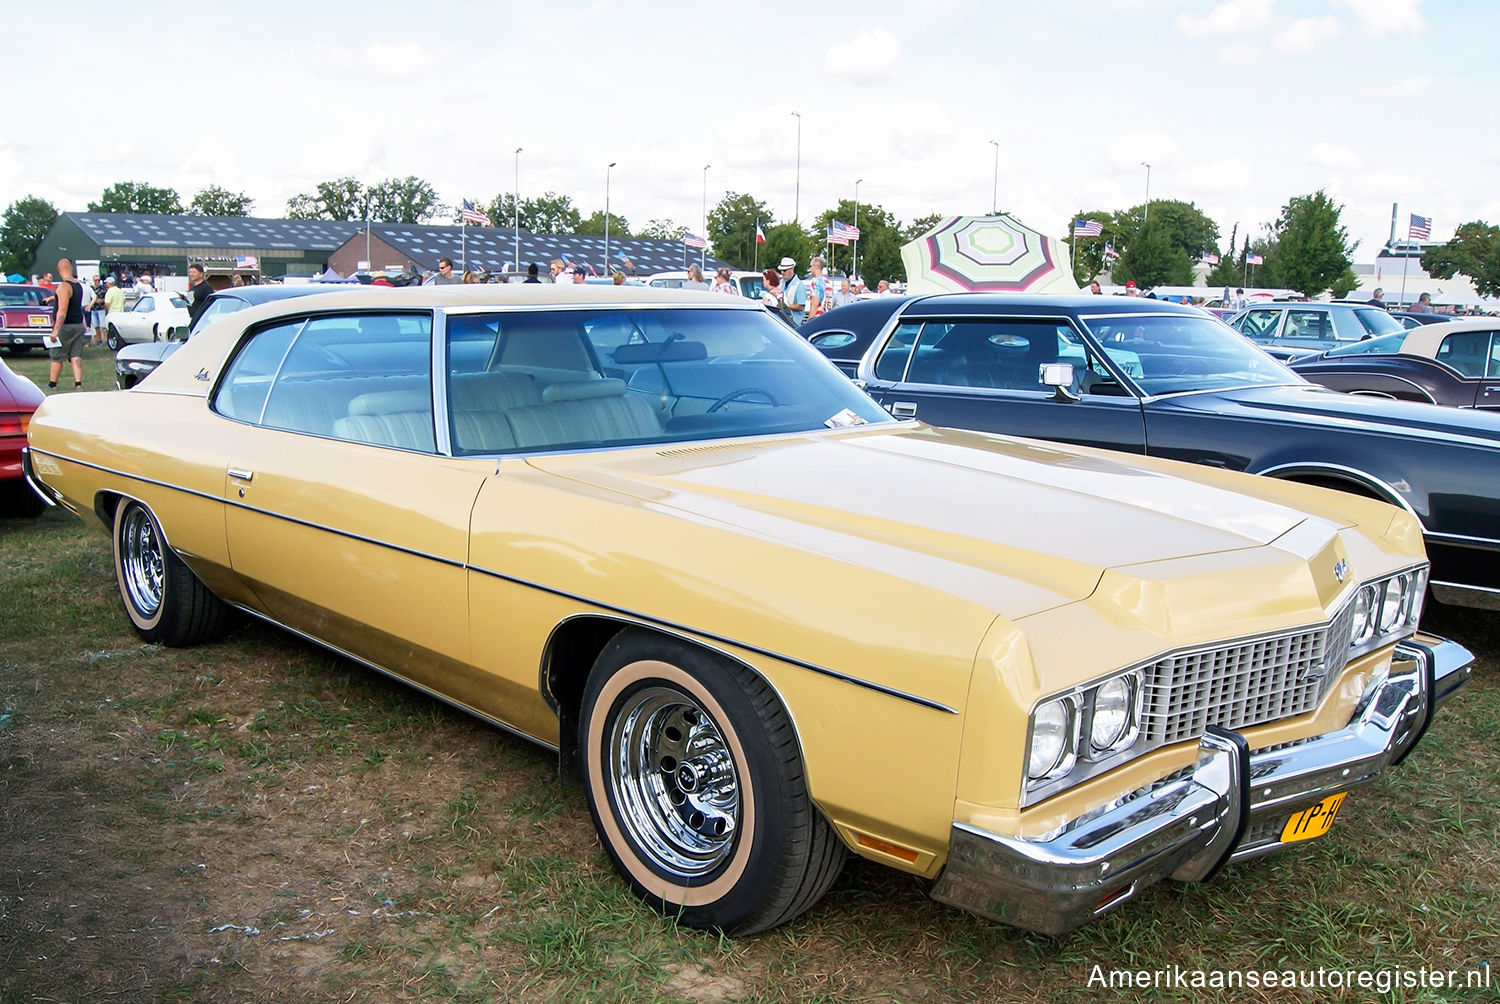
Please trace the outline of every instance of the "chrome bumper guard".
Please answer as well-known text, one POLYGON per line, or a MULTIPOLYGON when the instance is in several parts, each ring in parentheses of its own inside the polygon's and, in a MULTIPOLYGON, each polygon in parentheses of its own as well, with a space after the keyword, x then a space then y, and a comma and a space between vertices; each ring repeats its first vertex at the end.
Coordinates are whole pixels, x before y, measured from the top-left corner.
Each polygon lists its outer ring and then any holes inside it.
POLYGON ((35 474, 32 467, 30 451, 29 447, 23 447, 21 453, 21 461, 23 476, 29 486, 49 507, 57 505, 58 494, 44 484, 35 474))
POLYGON ((1391 672, 1371 684, 1346 727, 1320 736, 1251 753, 1243 736, 1213 726, 1202 736, 1195 765, 1070 823, 1045 840, 1006 837, 963 823, 952 824, 947 867, 931 891, 935 899, 1007 924, 1048 934, 1060 934, 1078 927, 1161 879, 1205 882, 1226 862, 1255 856, 1291 846, 1280 841, 1282 827, 1293 814, 1325 798, 1371 780, 1403 758, 1423 735, 1434 709, 1468 681, 1473 657, 1462 645, 1422 635, 1398 645, 1391 672))

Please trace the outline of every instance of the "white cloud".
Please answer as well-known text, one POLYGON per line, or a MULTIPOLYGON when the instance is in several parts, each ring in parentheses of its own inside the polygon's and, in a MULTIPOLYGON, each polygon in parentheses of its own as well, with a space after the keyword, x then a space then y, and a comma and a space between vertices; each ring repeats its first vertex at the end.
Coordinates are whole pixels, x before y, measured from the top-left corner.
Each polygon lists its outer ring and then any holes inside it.
POLYGON ((1178 142, 1171 136, 1162 132, 1142 132, 1123 135, 1110 146, 1110 159, 1117 167, 1124 168, 1139 167, 1142 162, 1149 163, 1155 168, 1160 168, 1172 161, 1178 152, 1178 142))
POLYGON ((1394 83, 1367 86, 1360 91, 1364 97, 1379 99, 1396 99, 1416 96, 1428 90, 1432 82, 1430 77, 1424 76, 1406 77, 1394 83))
POLYGON ((1227 158, 1190 166, 1185 169, 1172 172, 1171 179, 1173 186, 1181 185, 1193 194, 1220 194, 1244 191, 1248 188, 1252 177, 1252 170, 1249 164, 1238 158, 1227 158))
POLYGON ((1421 32, 1426 26, 1420 11, 1422 0, 1333 0, 1335 6, 1348 8, 1361 23, 1367 32, 1374 34, 1402 32, 1421 32))
POLYGON ((1325 142, 1317 142, 1310 147, 1305 155, 1307 161, 1318 166, 1339 170, 1352 170, 1361 167, 1365 160, 1349 148, 1325 142))
POLYGON ((1274 0, 1226 0, 1201 17, 1186 13, 1180 14, 1175 23, 1178 29, 1191 36, 1225 35, 1257 29, 1266 24, 1271 16, 1274 0))
POLYGON ((1272 46, 1277 52, 1301 52, 1312 51, 1338 35, 1342 29, 1342 24, 1337 18, 1330 16, 1315 18, 1298 18, 1277 28, 1272 46))
POLYGON ((860 30, 850 41, 830 45, 825 58, 826 68, 835 75, 864 79, 876 79, 890 76, 900 56, 900 42, 896 35, 882 28, 860 30))

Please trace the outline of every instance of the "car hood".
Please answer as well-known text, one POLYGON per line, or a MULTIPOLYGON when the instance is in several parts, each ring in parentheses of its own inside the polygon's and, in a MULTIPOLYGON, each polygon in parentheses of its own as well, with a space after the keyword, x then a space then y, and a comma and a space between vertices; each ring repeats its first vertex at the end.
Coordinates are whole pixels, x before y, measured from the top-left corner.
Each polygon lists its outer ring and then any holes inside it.
POLYGON ((1450 443, 1459 440, 1475 445, 1500 448, 1500 414, 1338 392, 1309 384, 1290 384, 1165 397, 1156 401, 1153 407, 1214 416, 1248 419, 1268 418, 1281 424, 1301 418, 1309 424, 1450 443))
MULTIPOLYGON (((634 497, 652 507, 743 533, 966 598, 1013 619, 1091 595, 1108 569, 1174 558, 1263 547, 1312 517, 1277 503, 1134 465, 1128 458, 1052 444, 905 425, 898 428, 599 454, 531 458, 529 464, 543 471, 634 497)), ((1337 524, 1316 519, 1332 534, 1337 524)))
POLYGON ((116 363, 133 361, 140 362, 151 362, 158 363, 181 347, 182 341, 162 342, 128 343, 116 355, 116 363))

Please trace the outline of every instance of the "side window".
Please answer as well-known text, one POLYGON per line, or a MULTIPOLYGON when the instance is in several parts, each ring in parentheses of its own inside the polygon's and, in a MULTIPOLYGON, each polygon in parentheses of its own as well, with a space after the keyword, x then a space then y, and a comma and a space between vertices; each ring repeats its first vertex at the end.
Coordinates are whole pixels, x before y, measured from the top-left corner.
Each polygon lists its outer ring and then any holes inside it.
POLYGON ((1487 376, 1493 378, 1500 377, 1500 332, 1490 332, 1491 340, 1491 347, 1487 372, 1487 376))
POLYGON ((1290 310, 1288 314, 1282 338, 1289 339, 1329 340, 1334 337, 1328 314, 1324 311, 1290 310))
POLYGON ((150 312, 154 310, 154 298, 149 296, 141 296, 133 309, 138 312, 150 312))
POLYGON ((293 322, 255 331, 241 347, 233 359, 215 395, 214 409, 227 417, 253 423, 259 422, 273 378, 303 322, 299 320, 293 322))
POLYGON ((218 318, 227 314, 235 312, 247 305, 236 297, 223 296, 212 299, 198 320, 195 328, 202 328, 218 318))
POLYGON ((1238 323, 1239 330, 1248 337, 1262 341, 1272 339, 1282 312, 1274 309, 1250 310, 1238 323))
POLYGON ((1486 331, 1470 331, 1449 335, 1442 340, 1435 357, 1440 361, 1446 363, 1467 377, 1484 377, 1490 351, 1491 332, 1486 331))
POLYGON ((882 351, 877 361, 875 374, 878 379, 897 383, 904 379, 908 362, 923 326, 919 323, 903 323, 898 326, 882 351))
POLYGON ((1369 337, 1371 330, 1362 322, 1356 310, 1333 309, 1330 313, 1333 323, 1335 337, 1342 341, 1357 341, 1369 337))
POLYGON ((938 384, 948 386, 1040 391, 1039 371, 1042 364, 1059 361, 1071 362, 1080 373, 1089 366, 1085 349, 1062 336, 1056 321, 998 319, 991 321, 960 321, 949 324, 927 324, 912 359, 908 375, 909 382, 938 384))

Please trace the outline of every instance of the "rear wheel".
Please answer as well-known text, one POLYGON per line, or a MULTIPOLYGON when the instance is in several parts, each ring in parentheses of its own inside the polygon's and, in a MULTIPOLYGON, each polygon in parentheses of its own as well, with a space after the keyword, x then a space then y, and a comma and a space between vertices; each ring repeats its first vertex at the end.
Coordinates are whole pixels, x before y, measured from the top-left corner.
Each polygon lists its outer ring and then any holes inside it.
POLYGON ((23 481, 17 481, 0 487, 0 516, 33 517, 40 515, 46 507, 44 500, 23 481))
POLYGON ((114 351, 118 351, 122 345, 122 340, 117 328, 113 325, 109 325, 107 329, 106 341, 108 348, 114 351))
POLYGON ((835 881, 845 858, 845 848, 810 798, 794 730, 774 691, 748 669, 671 639, 633 630, 618 634, 597 660, 584 691, 581 713, 582 769, 594 823, 615 866, 637 894, 661 912, 678 916, 684 925, 746 935, 785 923, 811 907, 835 881))
POLYGON ((185 646, 207 641, 221 633, 228 624, 229 608, 205 586, 169 547, 153 514, 145 505, 132 499, 121 500, 114 521, 114 563, 123 606, 137 633, 145 640, 173 646, 185 646))

